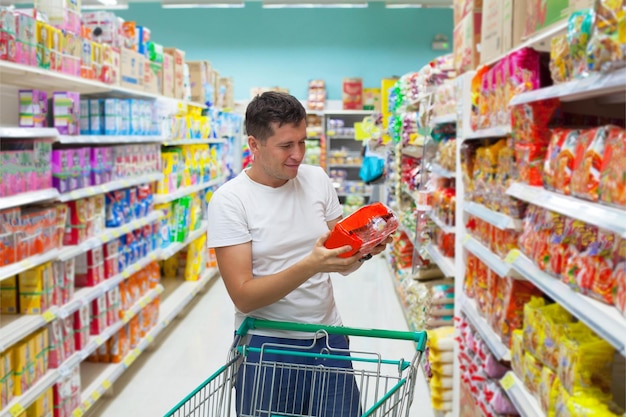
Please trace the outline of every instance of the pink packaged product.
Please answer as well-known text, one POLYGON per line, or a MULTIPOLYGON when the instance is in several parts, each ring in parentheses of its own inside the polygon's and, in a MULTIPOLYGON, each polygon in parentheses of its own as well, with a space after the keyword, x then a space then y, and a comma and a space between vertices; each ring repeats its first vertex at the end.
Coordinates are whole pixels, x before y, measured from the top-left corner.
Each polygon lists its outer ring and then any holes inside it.
POLYGON ((58 130, 61 135, 76 135, 80 134, 80 94, 76 92, 54 92, 53 94, 51 107, 52 121, 52 125, 58 130))
POLYGON ((96 249, 80 255, 75 258, 75 286, 80 287, 90 287, 95 286, 104 281, 104 263, 102 255, 102 247, 96 249))
POLYGON ((70 186, 71 184, 70 180, 71 174, 71 154, 66 150, 53 150, 52 155, 52 185, 61 193, 66 193, 71 190, 70 186))
POLYGON ((82 157, 81 159, 82 154, 79 149, 67 149, 68 155, 68 159, 70 162, 70 190, 75 190, 83 187, 83 169, 81 163, 82 157))
POLYGON ((92 301, 92 311, 90 331, 91 335, 97 335, 101 333, 107 326, 107 295, 103 295, 92 301))
POLYGON ((64 347, 63 342, 63 325, 61 320, 53 320, 50 324, 48 329, 49 345, 49 368, 54 369, 58 368, 63 362, 65 359, 64 347))
POLYGON ((91 175, 90 154, 91 148, 80 148, 76 150, 79 157, 80 177, 78 183, 78 188, 88 187, 92 185, 91 180, 91 175))
POLYGON ((16 20, 14 12, 12 9, 5 7, 0 7, 0 60, 5 60, 14 62, 16 58, 16 20))
POLYGON ((15 62, 24 65, 37 65, 36 52, 36 20, 31 16, 16 10, 16 49, 15 62))
POLYGON ((84 349, 87 345, 89 341, 90 325, 90 305, 86 304, 81 306, 74 314, 74 337, 75 347, 76 351, 84 349))
POLYGON ((91 179, 91 185, 100 185, 112 181, 112 166, 113 162, 112 157, 112 148, 108 147, 100 147, 96 148, 90 148, 90 155, 91 179))
POLYGON ((120 29, 120 22, 114 13, 105 11, 95 11, 93 12, 86 12, 82 13, 82 24, 91 31, 93 39, 101 43, 109 44, 115 47, 120 47, 119 39, 120 29), (95 36, 96 29, 98 29, 99 35, 95 36))

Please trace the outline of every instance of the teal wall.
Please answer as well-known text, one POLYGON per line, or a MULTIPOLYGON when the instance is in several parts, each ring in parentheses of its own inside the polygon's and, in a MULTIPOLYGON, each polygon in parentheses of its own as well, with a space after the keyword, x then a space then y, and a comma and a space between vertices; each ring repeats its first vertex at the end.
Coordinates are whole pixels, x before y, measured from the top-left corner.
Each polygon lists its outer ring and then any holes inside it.
POLYGON ((452 9, 385 9, 382 2, 372 3, 366 9, 263 9, 260 2, 247 2, 245 9, 162 9, 159 3, 131 3, 128 10, 115 12, 123 18, 151 28, 153 41, 169 46, 176 46, 186 51, 188 60, 207 59, 222 75, 233 76, 235 85, 235 99, 248 99, 252 86, 279 86, 289 88, 291 93, 301 99, 306 99, 308 79, 325 79, 329 100, 340 100, 342 77, 362 77, 365 87, 379 87, 381 78, 398 75, 417 70, 434 58, 445 52, 431 50, 430 44, 435 34, 442 33, 452 39, 452 9))

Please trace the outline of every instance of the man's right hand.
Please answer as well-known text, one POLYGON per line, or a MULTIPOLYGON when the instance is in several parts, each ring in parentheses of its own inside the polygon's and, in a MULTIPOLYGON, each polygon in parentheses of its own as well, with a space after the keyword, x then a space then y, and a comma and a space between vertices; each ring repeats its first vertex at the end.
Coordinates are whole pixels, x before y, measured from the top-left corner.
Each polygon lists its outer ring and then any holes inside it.
POLYGON ((351 251, 351 246, 347 245, 340 248, 330 249, 326 248, 324 244, 330 234, 330 231, 320 237, 317 241, 309 257, 309 260, 317 272, 333 272, 344 273, 349 272, 355 269, 355 267, 362 255, 359 253, 347 258, 341 258, 338 256, 351 251))

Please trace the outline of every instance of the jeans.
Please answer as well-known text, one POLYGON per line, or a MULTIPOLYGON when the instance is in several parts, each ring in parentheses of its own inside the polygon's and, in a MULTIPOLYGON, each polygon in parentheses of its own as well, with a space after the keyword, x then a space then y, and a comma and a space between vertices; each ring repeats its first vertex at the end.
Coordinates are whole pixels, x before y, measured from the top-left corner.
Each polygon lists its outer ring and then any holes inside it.
MULTIPOLYGON (((238 370, 235 386, 237 416, 273 417, 278 416, 353 417, 362 415, 359 398, 359 391, 353 373, 351 360, 303 357, 280 353, 264 353, 259 366, 260 354, 250 352, 238 370)), ((276 343, 281 345, 298 346, 289 350, 311 353, 321 353, 327 345, 325 336, 317 340, 311 349, 312 340, 292 339, 252 335, 247 346, 258 348, 267 343, 276 343)), ((349 343, 344 335, 330 335, 328 344, 334 349, 349 349, 349 343)), ((345 356, 349 356, 349 352, 337 352, 333 350, 331 354, 345 356)), ((265 349, 286 349, 272 346, 265 349)))

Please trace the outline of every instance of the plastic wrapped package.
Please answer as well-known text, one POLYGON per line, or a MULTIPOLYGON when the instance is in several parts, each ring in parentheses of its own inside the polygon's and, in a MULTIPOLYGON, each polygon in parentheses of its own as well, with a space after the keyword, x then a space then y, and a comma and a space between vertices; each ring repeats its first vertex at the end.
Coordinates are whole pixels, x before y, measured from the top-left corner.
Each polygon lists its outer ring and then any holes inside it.
POLYGON ((613 68, 622 65, 626 57, 626 2, 623 0, 595 0, 594 13, 595 22, 592 34, 588 44, 586 53, 588 69, 591 71, 607 71, 613 68))
POLYGON ((490 381, 486 384, 484 393, 485 399, 489 406, 495 413, 505 415, 515 415, 519 413, 515 406, 511 403, 506 394, 500 386, 498 382, 494 381, 490 381))
POLYGON ((541 383, 541 377, 543 366, 536 358, 527 351, 524 355, 524 372, 523 377, 524 385, 536 396, 538 393, 538 388, 541 383))
POLYGON ((556 84, 570 81, 573 68, 572 70, 572 63, 569 43, 567 38, 567 34, 553 36, 551 43, 550 58, 550 70, 552 79, 556 84))
POLYGON ((610 135, 607 139, 602 160, 599 188, 599 200, 604 203, 618 207, 626 208, 626 131, 622 129, 619 134, 610 135))
POLYGON ((524 373, 524 365, 523 361, 524 355, 524 331, 521 329, 517 329, 512 332, 511 343, 511 367, 515 374, 520 378, 524 373))
POLYGON ((570 57, 572 64, 572 76, 575 78, 587 75, 587 47, 591 33, 593 18, 593 11, 589 8, 576 11, 570 15, 568 23, 568 29, 567 38, 569 45, 570 53, 570 57))
MULTIPOLYGON (((579 143, 579 147, 587 144, 580 159, 576 158, 574 169, 572 173, 572 194, 578 197, 594 201, 598 201, 599 197, 599 186, 601 178, 603 159, 605 152, 606 144, 611 142, 620 137, 624 130, 616 126, 608 126, 593 129, 589 132, 589 136, 585 138, 584 143, 579 143)), ((580 154, 581 149, 576 152, 580 154)))
POLYGON ((544 299, 540 297, 532 297, 530 301, 525 304, 524 309, 524 328, 523 326, 524 334, 523 341, 524 351, 528 352, 532 355, 536 355, 539 349, 539 345, 543 342, 544 335, 541 334, 540 319, 542 312, 541 310, 547 305, 544 299))
POLYGON ((616 265, 613 274, 615 281, 613 298, 615 305, 622 314, 622 315, 626 317, 626 238, 620 238, 617 244, 616 257, 616 265))
POLYGON ((555 371, 558 369, 559 348, 563 340, 567 338, 571 333, 579 330, 581 325, 574 324, 572 315, 558 304, 551 304, 539 309, 535 323, 540 335, 540 342, 537 347, 535 354, 536 358, 548 367, 555 371))
POLYGON ((397 216, 388 208, 383 204, 378 202, 362 207, 336 224, 324 245, 329 249, 336 248, 346 245, 350 245, 352 250, 339 256, 345 258, 360 253, 366 256, 376 246, 397 230, 399 224, 397 216))
POLYGON ((552 388, 556 378, 556 373, 552 371, 549 367, 544 366, 542 370, 541 377, 541 381, 538 387, 537 398, 540 406, 544 412, 547 416, 553 415, 554 411, 554 405, 552 397, 552 388))
POLYGON ((568 257, 565 272, 562 278, 573 290, 578 290, 581 283, 585 287, 590 288, 594 278, 595 272, 593 258, 589 255, 597 249, 598 241, 598 228, 578 220, 567 219, 568 226, 566 226, 571 234, 570 241, 570 247, 568 251, 568 257))
POLYGON ((583 394, 579 396, 571 396, 567 401, 566 406, 567 410, 571 416, 582 417, 616 417, 623 416, 623 412, 621 410, 619 415, 611 410, 607 404, 591 394, 583 394))
POLYGON ((615 350, 608 342, 598 337, 589 329, 583 326, 572 332, 565 338, 560 341, 560 345, 558 361, 558 376, 563 386, 572 396, 582 392, 591 392, 598 398, 611 399, 612 368, 615 350))

